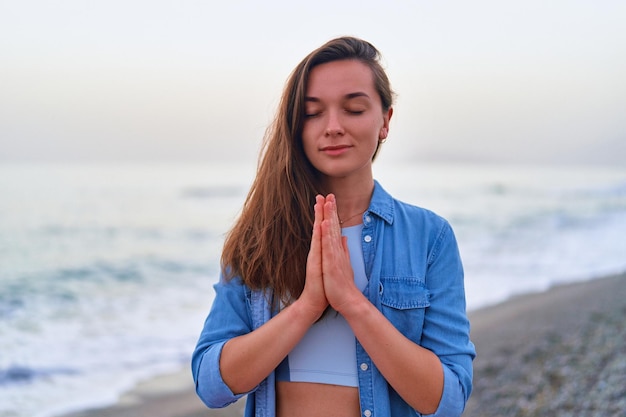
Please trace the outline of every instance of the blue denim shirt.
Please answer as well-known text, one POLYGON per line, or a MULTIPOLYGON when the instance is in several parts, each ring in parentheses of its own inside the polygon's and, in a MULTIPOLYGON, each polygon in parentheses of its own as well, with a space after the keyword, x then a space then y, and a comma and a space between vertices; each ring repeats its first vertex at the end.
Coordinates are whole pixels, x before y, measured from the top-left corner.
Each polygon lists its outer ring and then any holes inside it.
MULTIPOLYGON (((445 220, 430 211, 395 200, 376 182, 369 208, 363 215, 362 246, 366 272, 369 282, 364 294, 407 338, 433 352, 440 358, 444 372, 444 388, 440 404, 433 416, 460 416, 472 389, 472 361, 475 356, 474 346, 469 338, 469 322, 466 315, 463 270, 455 237, 451 228, 445 220)), ((237 395, 233 394, 221 377, 219 362, 222 348, 229 339, 252 331, 273 317, 266 292, 248 289, 237 276, 228 282, 222 278, 215 286, 216 296, 192 357, 192 370, 197 393, 207 406, 214 408, 227 406, 247 394, 245 417, 273 417, 275 413, 275 377, 273 372, 251 392, 237 395)), ((356 346, 360 403, 363 416, 370 417, 422 415, 407 404, 386 381, 358 341, 356 346)))

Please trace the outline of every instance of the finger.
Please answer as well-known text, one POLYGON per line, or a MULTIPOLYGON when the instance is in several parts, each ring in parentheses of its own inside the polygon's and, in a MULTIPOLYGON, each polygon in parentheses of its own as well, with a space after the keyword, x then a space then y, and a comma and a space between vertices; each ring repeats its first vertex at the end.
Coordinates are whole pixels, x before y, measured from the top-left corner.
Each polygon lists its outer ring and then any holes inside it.
POLYGON ((329 194, 326 199, 326 203, 324 205, 324 220, 329 222, 329 229, 331 236, 331 238, 338 239, 341 237, 341 224, 340 226, 337 210, 336 199, 334 194, 329 194))
POLYGON ((325 199, 320 195, 316 195, 316 202, 314 206, 314 220, 310 251, 309 256, 312 254, 321 256, 321 226, 323 219, 323 207, 325 199))
POLYGON ((349 259, 349 252, 348 241, 348 237, 344 236, 342 236, 342 246, 344 251, 348 257, 349 259))
POLYGON ((323 207, 325 202, 325 198, 321 195, 317 195, 316 198, 316 202, 314 206, 314 222, 320 224, 322 222, 324 215, 323 211, 323 207))
POLYGON ((309 252, 307 256, 307 260, 306 269, 307 279, 311 276, 321 276, 322 260, 322 246, 320 237, 321 233, 320 229, 320 225, 315 225, 313 229, 313 235, 310 246, 309 252))
POLYGON ((333 220, 336 216, 332 202, 327 202, 324 206, 325 218, 322 224, 321 230, 322 260, 322 267, 324 274, 334 274, 338 268, 341 269, 343 262, 343 254, 345 253, 342 242, 341 230, 337 221, 333 220))

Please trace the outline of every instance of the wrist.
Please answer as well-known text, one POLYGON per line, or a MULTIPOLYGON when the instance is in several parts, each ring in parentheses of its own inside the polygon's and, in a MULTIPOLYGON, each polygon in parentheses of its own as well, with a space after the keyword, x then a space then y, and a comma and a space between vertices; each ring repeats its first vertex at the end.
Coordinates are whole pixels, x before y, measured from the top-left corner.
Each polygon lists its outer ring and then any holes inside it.
POLYGON ((321 308, 317 307, 305 302, 301 299, 297 299, 288 307, 292 312, 294 321, 301 322, 308 324, 309 326, 316 322, 323 313, 326 308, 321 308))
POLYGON ((357 317, 362 315, 367 312, 368 309, 372 307, 372 305, 366 297, 359 291, 351 298, 340 305, 334 306, 333 307, 337 311, 347 320, 351 317, 357 317))

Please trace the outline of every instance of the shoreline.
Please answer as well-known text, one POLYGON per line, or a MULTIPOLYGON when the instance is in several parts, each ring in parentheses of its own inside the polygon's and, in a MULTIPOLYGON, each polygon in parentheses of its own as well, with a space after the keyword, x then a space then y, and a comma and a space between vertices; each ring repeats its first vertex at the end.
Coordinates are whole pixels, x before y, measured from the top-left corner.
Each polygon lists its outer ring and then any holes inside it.
MULTIPOLYGON (((626 272, 617 275, 555 285, 545 291, 516 295, 502 302, 470 311, 471 337, 477 348, 477 357, 474 363, 474 390, 463 415, 467 417, 556 415, 571 415, 567 411, 582 415, 611 416, 617 410, 626 410, 626 325, 622 323, 626 313, 626 272)), ((159 376, 139 384, 121 397, 115 405, 65 414, 60 417, 242 417, 245 401, 240 401, 226 408, 214 410, 206 408, 195 394, 190 369, 186 368, 173 374, 159 376)))

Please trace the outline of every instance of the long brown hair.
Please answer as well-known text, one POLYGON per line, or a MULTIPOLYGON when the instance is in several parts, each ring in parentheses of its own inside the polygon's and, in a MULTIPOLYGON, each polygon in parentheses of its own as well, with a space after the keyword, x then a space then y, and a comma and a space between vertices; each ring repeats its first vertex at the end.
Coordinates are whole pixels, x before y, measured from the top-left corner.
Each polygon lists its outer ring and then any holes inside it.
POLYGON ((387 77, 380 63, 380 52, 368 42, 354 37, 341 37, 330 41, 311 53, 301 61, 291 74, 285 86, 275 118, 266 132, 256 176, 246 199, 240 216, 226 237, 221 260, 227 280, 239 275, 244 283, 253 289, 273 289, 274 302, 288 303, 299 297, 304 287, 306 262, 312 236, 313 206, 316 194, 325 194, 318 179, 318 173, 308 160, 304 152, 301 135, 303 126, 304 102, 309 75, 312 68, 321 64, 339 60, 354 59, 364 63, 372 70, 375 87, 380 96, 384 113, 391 107, 394 95, 387 77))

